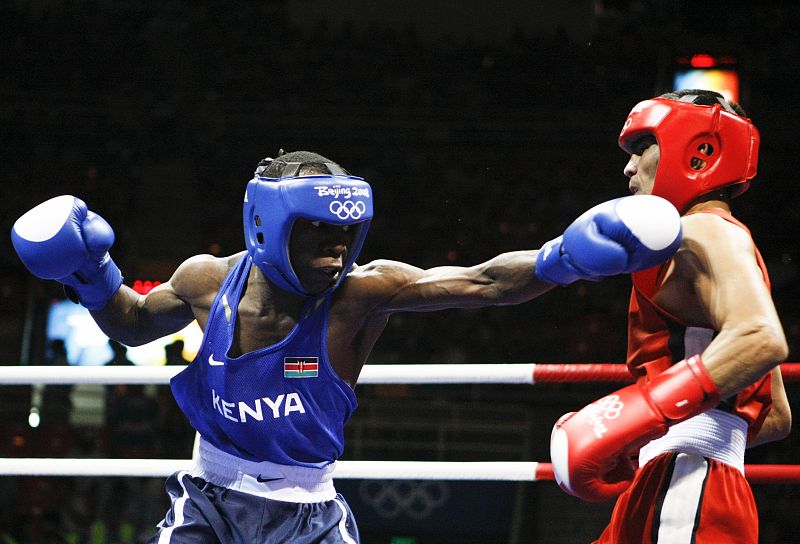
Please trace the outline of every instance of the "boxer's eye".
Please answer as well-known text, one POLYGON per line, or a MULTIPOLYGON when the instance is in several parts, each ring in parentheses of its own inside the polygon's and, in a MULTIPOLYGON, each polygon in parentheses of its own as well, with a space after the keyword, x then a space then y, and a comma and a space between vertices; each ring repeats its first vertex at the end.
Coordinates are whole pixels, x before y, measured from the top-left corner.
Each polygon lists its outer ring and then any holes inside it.
POLYGON ((650 136, 646 136, 638 140, 634 148, 634 154, 641 156, 650 146, 656 143, 655 137, 650 136))
MULTIPOLYGON (((322 226, 324 224, 320 221, 311 221, 310 223, 313 227, 318 228, 322 226)), ((347 232, 349 230, 350 226, 351 225, 343 225, 339 227, 343 232, 347 232)), ((325 224, 333 227, 335 225, 325 224)))

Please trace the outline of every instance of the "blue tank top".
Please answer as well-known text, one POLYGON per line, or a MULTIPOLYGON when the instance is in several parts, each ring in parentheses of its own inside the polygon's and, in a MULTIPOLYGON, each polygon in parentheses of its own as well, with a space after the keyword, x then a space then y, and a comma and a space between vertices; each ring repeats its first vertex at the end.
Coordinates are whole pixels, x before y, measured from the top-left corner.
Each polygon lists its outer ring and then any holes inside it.
POLYGON ((327 335, 331 296, 309 301, 296 325, 284 339, 274 345, 235 357, 228 356, 236 325, 238 304, 251 267, 250 257, 246 254, 225 279, 212 305, 199 352, 193 362, 170 380, 171 388, 176 401, 191 423, 204 439, 225 452, 255 462, 267 461, 279 464, 321 468, 339 458, 344 450, 344 426, 357 406, 356 396, 351 387, 334 372, 327 355, 327 335))

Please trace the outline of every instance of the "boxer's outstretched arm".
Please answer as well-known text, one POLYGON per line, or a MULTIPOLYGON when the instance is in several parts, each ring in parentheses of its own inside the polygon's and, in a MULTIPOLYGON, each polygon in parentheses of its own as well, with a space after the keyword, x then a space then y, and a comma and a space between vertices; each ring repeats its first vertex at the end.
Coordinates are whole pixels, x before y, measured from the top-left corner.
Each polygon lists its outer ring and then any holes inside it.
POLYGON ((473 308, 493 305, 516 304, 527 301, 549 290, 555 285, 566 285, 582 279, 597 280, 607 276, 626 273, 656 265, 668 259, 680 245, 681 235, 680 217, 672 205, 663 199, 651 196, 630 196, 609 201, 590 209, 573 222, 562 235, 544 244, 540 250, 521 251, 504 253, 484 263, 470 267, 441 267, 424 270, 400 263, 379 261, 361 269, 355 277, 372 279, 373 286, 366 289, 376 295, 378 302, 374 307, 376 311, 422 311, 452 308, 473 308))
POLYGON ((377 301, 373 309, 376 313, 408 311, 429 311, 452 308, 472 308, 525 302, 551 289, 554 285, 537 280, 534 274, 536 251, 518 251, 499 255, 484 263, 470 267, 445 266, 425 270, 404 263, 387 260, 378 260, 357 269, 348 279, 355 287, 361 285, 367 289, 370 297, 377 301))

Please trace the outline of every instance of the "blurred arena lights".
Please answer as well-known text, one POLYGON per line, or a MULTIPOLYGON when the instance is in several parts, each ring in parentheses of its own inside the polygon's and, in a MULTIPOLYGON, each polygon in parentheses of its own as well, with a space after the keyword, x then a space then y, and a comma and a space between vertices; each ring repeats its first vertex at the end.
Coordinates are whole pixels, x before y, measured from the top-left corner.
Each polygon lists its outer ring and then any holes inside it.
POLYGON ((673 89, 705 89, 717 91, 729 100, 740 102, 740 77, 736 65, 736 57, 731 55, 721 55, 717 56, 706 53, 697 53, 690 56, 680 56, 675 59, 675 68, 673 82, 673 89))

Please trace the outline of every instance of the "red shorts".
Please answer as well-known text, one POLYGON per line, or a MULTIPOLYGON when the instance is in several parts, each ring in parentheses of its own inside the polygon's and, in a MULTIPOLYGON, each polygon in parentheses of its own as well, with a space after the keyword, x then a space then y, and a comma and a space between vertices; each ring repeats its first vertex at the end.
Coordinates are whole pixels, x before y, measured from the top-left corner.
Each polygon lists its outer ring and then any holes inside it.
POLYGON ((741 472, 727 464, 692 454, 668 452, 654 458, 638 471, 630 488, 618 498, 609 524, 596 543, 601 544, 684 544, 758 544, 758 515, 751 489, 741 472))

